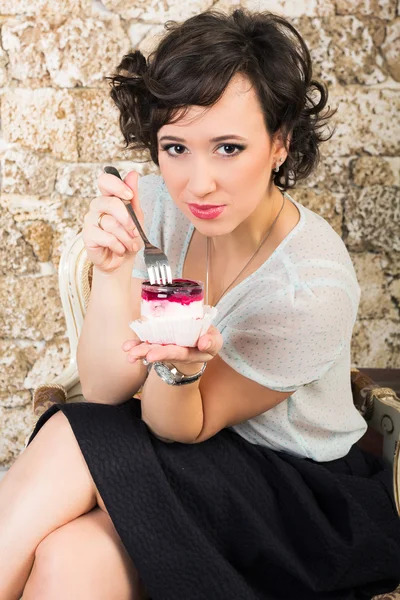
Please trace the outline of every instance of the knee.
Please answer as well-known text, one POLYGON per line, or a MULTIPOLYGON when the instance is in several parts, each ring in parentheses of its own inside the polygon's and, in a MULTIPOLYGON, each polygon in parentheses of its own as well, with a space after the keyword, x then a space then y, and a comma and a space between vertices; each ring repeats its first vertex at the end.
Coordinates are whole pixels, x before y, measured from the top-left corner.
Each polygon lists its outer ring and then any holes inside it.
POLYGON ((59 410, 51 416, 42 426, 37 432, 35 436, 27 447, 34 446, 32 447, 41 446, 43 443, 48 444, 55 444, 56 448, 74 438, 74 434, 67 418, 61 410, 59 410))
POLYGON ((61 410, 59 410, 51 416, 44 424, 41 429, 39 433, 45 431, 54 435, 64 434, 71 435, 72 431, 71 427, 67 418, 61 410))
POLYGON ((53 600, 59 596, 60 587, 63 587, 63 580, 66 574, 65 571, 66 564, 63 549, 63 545, 56 531, 47 536, 36 548, 33 568, 25 588, 22 600, 53 600))

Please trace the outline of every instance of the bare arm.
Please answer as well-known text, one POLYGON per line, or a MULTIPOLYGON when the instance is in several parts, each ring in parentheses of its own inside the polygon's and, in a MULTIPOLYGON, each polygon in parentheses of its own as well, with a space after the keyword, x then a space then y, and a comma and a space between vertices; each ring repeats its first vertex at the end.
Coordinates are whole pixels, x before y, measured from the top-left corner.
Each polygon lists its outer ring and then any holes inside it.
MULTIPOLYGON (((166 441, 178 441, 184 443, 192 443, 200 433, 203 427, 204 417, 202 400, 199 389, 200 380, 183 386, 171 386, 162 381, 152 368, 144 386, 142 396, 142 419, 156 436, 166 441)), ((186 364, 181 367, 178 363, 174 363, 181 371, 188 375, 198 372, 203 363, 186 364)))
POLYGON ((105 273, 94 267, 92 287, 89 303, 78 345, 77 360, 83 395, 87 401, 101 403, 118 404, 132 397, 142 385, 147 375, 147 369, 140 360, 133 364, 128 362, 125 354, 121 348, 124 341, 136 336, 129 327, 129 323, 140 316, 140 304, 141 280, 131 278, 132 264, 127 262, 115 272, 105 273))
POLYGON ((91 292, 77 351, 78 368, 84 397, 89 402, 117 404, 127 400, 136 393, 143 383, 148 372, 141 362, 133 364, 128 362, 121 346, 128 336, 138 339, 129 328, 129 323, 140 316, 141 280, 131 278, 132 270, 136 256, 142 244, 137 232, 120 198, 131 198, 132 205, 139 219, 143 222, 143 213, 140 206, 138 194, 138 175, 134 172, 130 172, 123 182, 113 175, 103 174, 99 177, 99 188, 102 195, 92 201, 84 220, 83 237, 87 254, 94 266, 91 292))
POLYGON ((199 443, 211 437, 222 429, 247 420, 272 408, 290 396, 292 392, 280 392, 269 389, 241 375, 222 360, 218 354, 222 346, 222 336, 215 327, 211 326, 208 332, 199 339, 197 348, 185 348, 177 346, 166 346, 152 345, 144 343, 130 350, 126 349, 132 357, 139 358, 146 356, 150 360, 165 360, 170 361, 177 366, 179 370, 186 374, 192 374, 200 370, 203 360, 208 362, 207 368, 200 380, 183 386, 171 386, 163 382, 153 370, 149 374, 142 393, 142 419, 157 437, 166 440, 184 443, 199 443), (205 351, 206 346, 211 340, 211 347, 205 351))

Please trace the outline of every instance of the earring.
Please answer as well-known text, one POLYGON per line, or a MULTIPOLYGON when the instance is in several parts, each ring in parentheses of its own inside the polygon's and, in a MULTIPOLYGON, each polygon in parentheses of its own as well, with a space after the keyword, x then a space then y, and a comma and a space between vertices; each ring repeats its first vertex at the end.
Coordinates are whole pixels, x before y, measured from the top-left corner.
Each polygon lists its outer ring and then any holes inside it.
POLYGON ((280 158, 277 162, 275 168, 272 170, 276 173, 278 173, 282 162, 283 162, 283 158, 280 158))

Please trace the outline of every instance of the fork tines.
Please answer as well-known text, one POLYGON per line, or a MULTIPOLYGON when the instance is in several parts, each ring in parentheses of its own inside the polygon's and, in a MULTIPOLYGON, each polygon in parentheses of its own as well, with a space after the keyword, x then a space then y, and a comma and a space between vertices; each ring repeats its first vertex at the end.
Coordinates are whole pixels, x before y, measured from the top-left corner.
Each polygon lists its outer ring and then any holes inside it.
POLYGON ((152 285, 156 283, 160 286, 161 282, 164 286, 167 282, 172 284, 172 274, 170 266, 163 263, 157 263, 157 264, 148 268, 148 272, 150 283, 152 285))

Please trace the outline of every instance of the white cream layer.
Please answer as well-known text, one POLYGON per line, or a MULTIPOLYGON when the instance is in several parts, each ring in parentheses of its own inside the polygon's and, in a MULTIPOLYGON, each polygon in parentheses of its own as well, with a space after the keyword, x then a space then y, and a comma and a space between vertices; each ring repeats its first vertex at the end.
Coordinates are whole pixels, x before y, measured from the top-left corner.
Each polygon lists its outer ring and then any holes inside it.
POLYGON ((187 305, 183 305, 179 303, 166 300, 156 300, 148 301, 141 299, 141 316, 144 318, 183 318, 181 319, 190 318, 202 318, 204 313, 203 304, 203 300, 198 301, 194 301, 187 305))

